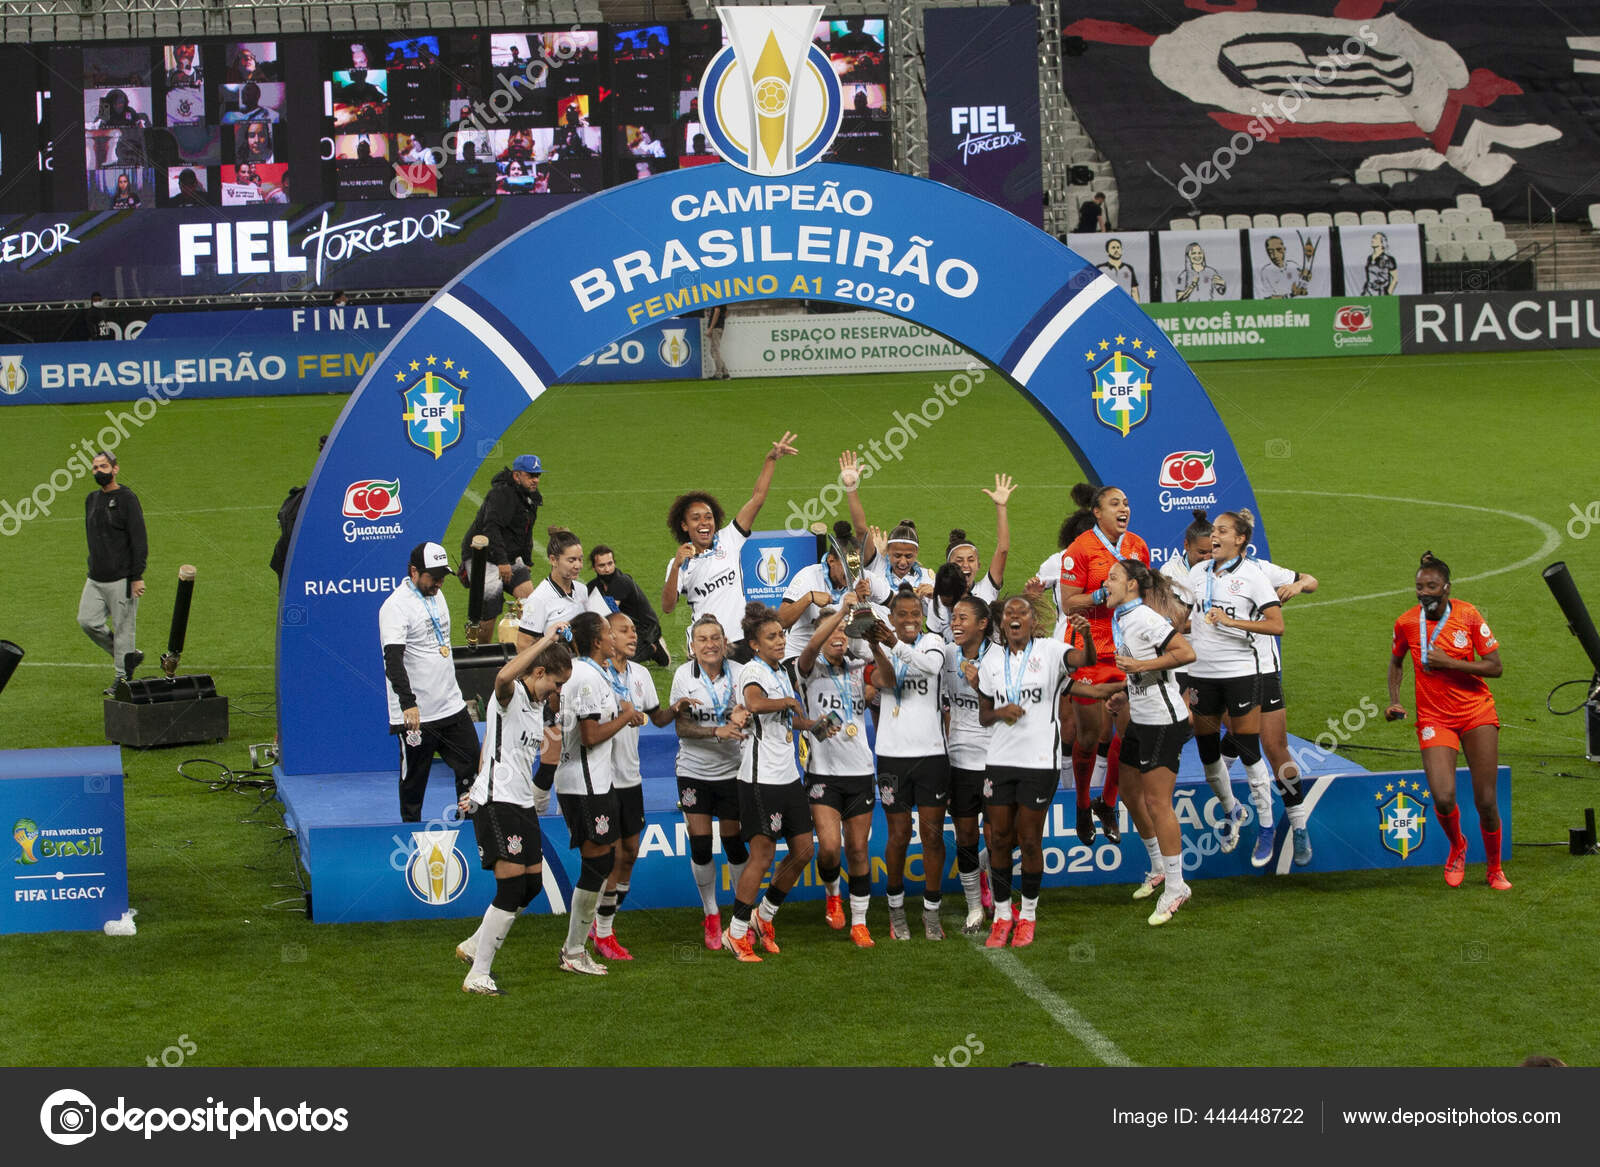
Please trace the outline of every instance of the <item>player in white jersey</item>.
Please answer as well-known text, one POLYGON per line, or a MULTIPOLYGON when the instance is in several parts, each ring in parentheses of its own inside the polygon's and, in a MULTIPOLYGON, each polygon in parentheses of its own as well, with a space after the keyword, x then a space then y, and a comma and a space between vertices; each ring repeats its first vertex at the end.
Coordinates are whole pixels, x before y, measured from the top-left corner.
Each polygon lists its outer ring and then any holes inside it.
POLYGON ((712 818, 719 819, 721 846, 730 870, 730 885, 737 888, 748 858, 748 848, 740 836, 739 799, 736 782, 741 760, 741 747, 750 713, 739 700, 734 673, 737 667, 726 660, 726 638, 715 616, 707 615, 696 620, 690 631, 690 660, 677 669, 669 698, 675 704, 688 697, 691 702, 677 716, 676 731, 680 741, 676 764, 678 803, 687 828, 692 870, 704 911, 704 944, 709 950, 721 951, 723 931, 716 891, 716 873, 713 861, 712 818))
MULTIPOLYGON (((667 525, 680 546, 667 568, 662 595, 662 614, 673 613, 681 596, 688 598, 692 620, 708 613, 716 616, 725 630, 739 630, 746 612, 740 554, 769 492, 778 458, 799 453, 792 444, 797 435, 786 431, 766 454, 751 496, 730 521, 724 525, 725 513, 714 495, 701 491, 680 495, 669 509, 667 525)), ((740 663, 750 660, 751 651, 740 638, 730 645, 729 656, 740 663)))
POLYGON ((816 729, 816 737, 826 738, 834 730, 806 716, 782 665, 785 634, 775 610, 752 602, 740 627, 754 655, 735 679, 744 703, 753 716, 743 748, 739 777, 741 834, 750 847, 751 859, 740 880, 731 922, 724 942, 741 962, 760 962, 753 949, 750 932, 754 926, 768 953, 778 953, 773 920, 786 895, 810 864, 814 852, 811 815, 795 759, 794 734, 816 729), (776 839, 781 836, 787 840, 788 854, 775 870, 757 911, 756 898, 776 851, 776 839))
POLYGON ((1264 675, 1273 669, 1271 638, 1283 632, 1281 601, 1261 570, 1244 555, 1253 527, 1253 517, 1244 511, 1224 513, 1215 520, 1212 535, 1212 558, 1192 568, 1190 584, 1193 593, 1188 636, 1198 658, 1187 669, 1195 697, 1193 709, 1197 751, 1226 817, 1218 835, 1223 852, 1236 847, 1245 814, 1233 797, 1226 765, 1221 758, 1219 733, 1223 714, 1229 715, 1232 735, 1246 770, 1260 829, 1251 858, 1252 866, 1265 867, 1272 858, 1274 843, 1271 775, 1262 760, 1259 740, 1264 675))
MULTIPOLYGON (((601 957, 631 961, 632 955, 614 936, 615 919, 630 889, 631 872, 638 855, 640 834, 646 822, 639 751, 640 721, 623 728, 613 740, 614 788, 618 797, 619 823, 614 866, 602 891, 590 937, 601 957)), ((650 671, 633 659, 638 647, 638 633, 632 618, 620 611, 607 616, 611 634, 612 654, 602 667, 618 701, 629 703, 658 727, 666 727, 691 706, 695 698, 683 696, 662 707, 650 671)))
POLYGON ((991 878, 995 900, 995 918, 985 947, 1028 946, 1034 939, 1037 901, 1043 873, 1042 828, 1059 781, 1061 745, 1058 697, 1074 691, 1073 671, 1095 663, 1095 648, 1086 618, 1069 616, 1076 646, 1039 637, 1032 602, 1023 596, 1013 596, 1002 605, 997 651, 987 653, 978 671, 979 724, 993 727, 986 762, 984 791, 990 828, 991 878), (1013 847, 1021 845, 1020 916, 1012 915, 1010 866, 1013 847))
POLYGON ((538 585, 523 603, 517 639, 518 649, 524 648, 554 623, 569 623, 581 612, 588 611, 604 616, 610 610, 600 599, 592 600, 580 579, 584 563, 583 551, 579 538, 568 529, 551 526, 546 552, 551 566, 550 575, 538 585))
POLYGON ((1004 583, 1005 569, 1010 547, 1010 538, 1007 503, 1016 486, 1009 475, 996 474, 994 490, 984 488, 983 492, 995 503, 997 519, 996 546, 985 575, 979 576, 980 559, 976 545, 969 540, 965 530, 958 528, 951 530, 947 544, 945 563, 935 574, 935 589, 927 618, 928 630, 940 634, 948 644, 952 639, 948 621, 955 601, 969 592, 990 604, 997 600, 1004 583), (953 567, 959 573, 959 586, 955 574, 945 569, 953 567))
POLYGON ((932 609, 934 572, 919 562, 919 539, 914 521, 905 519, 887 532, 868 524, 858 491, 861 475, 855 452, 846 450, 841 456, 839 481, 845 490, 854 531, 861 543, 863 570, 875 578, 874 589, 877 594, 892 599, 903 584, 910 586, 923 603, 925 620, 932 609))
POLYGON ((983 786, 991 728, 979 723, 978 671, 987 652, 997 651, 990 634, 992 619, 988 603, 973 594, 958 599, 951 611, 950 628, 954 642, 945 646, 944 688, 948 714, 946 737, 951 781, 949 808, 955 831, 958 873, 967 907, 963 931, 974 936, 985 929, 984 884, 979 848, 979 816, 983 806, 983 786))
POLYGON ((841 836, 850 892, 850 938, 859 947, 875 946, 866 922, 871 886, 869 839, 875 795, 873 753, 867 737, 866 710, 876 692, 865 680, 865 659, 852 652, 845 626, 855 610, 849 607, 828 609, 794 664, 805 708, 832 731, 825 736, 808 735, 806 766, 807 793, 817 840, 817 870, 826 892, 825 919, 833 929, 843 929, 846 923, 840 891, 841 836))
POLYGON ((597 614, 585 612, 575 616, 569 628, 576 657, 571 678, 561 687, 560 716, 563 737, 561 759, 555 774, 555 788, 572 844, 580 851, 581 873, 572 897, 567 935, 558 966, 565 971, 604 975, 606 967, 589 956, 585 943, 605 883, 614 866, 620 811, 615 782, 614 739, 626 726, 642 724, 645 716, 628 701, 619 701, 603 668, 613 651, 609 624, 597 614))
POLYGON ((502 994, 492 976, 492 962, 521 909, 531 903, 542 890, 542 838, 538 816, 550 793, 535 786, 533 780, 547 732, 543 710, 571 675, 572 657, 552 629, 505 664, 496 677, 493 701, 489 703, 479 772, 469 792, 460 796, 459 807, 473 822, 481 866, 495 874, 496 892, 475 935, 456 947, 456 956, 472 965, 462 987, 465 992, 486 995, 502 994))
POLYGON ((1122 789, 1131 804, 1137 801, 1143 806, 1141 836, 1152 866, 1132 896, 1143 900, 1160 888, 1162 893, 1148 923, 1164 925, 1191 895, 1183 875, 1181 828, 1174 811, 1173 798, 1181 749, 1191 734, 1187 708, 1174 671, 1195 659, 1195 651, 1162 612, 1172 602, 1166 576, 1152 572, 1138 559, 1125 559, 1112 566, 1106 578, 1107 602, 1112 608, 1116 666, 1126 675, 1125 683, 1094 686, 1119 713, 1124 742, 1120 760, 1122 789))
POLYGON ((1185 530, 1182 556, 1168 556, 1160 570, 1174 596, 1186 611, 1192 606, 1194 597, 1190 585, 1190 578, 1193 568, 1211 557, 1211 544, 1212 524, 1205 509, 1193 509, 1192 520, 1185 530))
POLYGON ((846 597, 849 577, 846 566, 839 558, 839 552, 860 562, 861 550, 848 521, 842 520, 834 524, 832 541, 821 562, 797 571, 785 590, 783 602, 778 610, 780 620, 786 628, 785 661, 791 661, 798 657, 812 638, 824 609, 835 608, 846 600, 879 604, 888 602, 887 592, 879 577, 869 574, 860 574, 851 597, 846 597))
POLYGON ((877 723, 878 787, 888 826, 886 847, 887 887, 891 939, 910 939, 904 904, 904 881, 907 851, 912 833, 911 811, 916 808, 923 848, 924 884, 923 920, 926 939, 942 940, 944 936, 939 917, 945 854, 943 831, 950 786, 943 718, 944 643, 940 636, 922 631, 922 605, 908 584, 890 602, 891 629, 878 624, 873 640, 874 682, 879 692, 877 723))

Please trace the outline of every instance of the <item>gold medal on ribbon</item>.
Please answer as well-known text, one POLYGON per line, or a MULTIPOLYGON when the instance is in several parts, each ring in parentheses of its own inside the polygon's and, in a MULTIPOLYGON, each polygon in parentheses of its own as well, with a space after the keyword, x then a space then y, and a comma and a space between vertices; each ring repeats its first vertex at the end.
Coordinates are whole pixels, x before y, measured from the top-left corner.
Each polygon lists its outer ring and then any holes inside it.
POLYGON ((854 738, 858 732, 858 727, 852 722, 846 726, 845 732, 848 737, 854 738))
POLYGON ((450 656, 451 648, 447 645, 439 645, 439 651, 440 655, 447 658, 450 656))

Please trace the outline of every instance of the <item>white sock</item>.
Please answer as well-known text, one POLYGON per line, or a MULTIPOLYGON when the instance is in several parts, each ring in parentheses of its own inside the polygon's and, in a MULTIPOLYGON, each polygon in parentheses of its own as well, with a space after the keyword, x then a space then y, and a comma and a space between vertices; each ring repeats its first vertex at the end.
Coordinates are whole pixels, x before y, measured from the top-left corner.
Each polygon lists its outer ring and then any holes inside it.
POLYGON ((979 870, 970 872, 962 872, 959 876, 968 911, 976 911, 981 909, 981 890, 979 880, 979 870))
POLYGON ((516 913, 504 911, 491 904, 487 907, 477 937, 477 947, 470 973, 473 977, 490 973, 494 958, 516 918, 516 913))
POLYGON ((887 898, 888 905, 890 909, 898 909, 903 910, 904 904, 904 893, 903 892, 888 894, 887 898))
POLYGON ((749 927, 749 921, 734 916, 728 929, 730 937, 737 939, 742 938, 748 933, 749 927))
POLYGON ((839 876, 833 879, 825 882, 825 887, 827 895, 834 897, 840 896, 840 888, 841 880, 839 876))
POLYGON ((1020 920, 1033 921, 1036 919, 1037 897, 1021 896, 1020 920))
POLYGON ((1161 860, 1164 871, 1166 887, 1170 891, 1182 890, 1187 887, 1183 874, 1183 866, 1181 854, 1170 856, 1161 855, 1161 860))
POLYGON ((1153 837, 1145 837, 1141 835, 1141 842, 1145 845, 1150 862, 1150 871, 1157 872, 1162 871, 1162 857, 1157 839, 1153 837))
POLYGON ((617 896, 616 889, 606 889, 602 891, 599 906, 612 908, 610 912, 601 912, 597 910, 595 922, 596 937, 608 937, 612 935, 615 921, 615 907, 617 896))
POLYGON ((940 904, 930 900, 924 895, 923 904, 923 910, 925 914, 932 914, 937 915, 940 909, 940 904))
POLYGON ((1271 774, 1264 761, 1258 761, 1245 767, 1249 784, 1251 801, 1257 813, 1260 827, 1264 829, 1273 826, 1274 821, 1272 797, 1272 783, 1271 774))
POLYGON ((1286 813, 1292 827, 1296 829, 1304 829, 1308 826, 1309 810, 1304 803, 1286 807, 1286 813))
POLYGON ((763 896, 758 908, 758 913, 761 919, 770 923, 775 917, 776 913, 781 905, 776 905, 768 898, 763 896))
POLYGON ((1108 766, 1108 756, 1097 754, 1091 778, 1091 788, 1103 788, 1108 766))
POLYGON ((691 866, 702 903, 704 914, 710 916, 718 914, 717 891, 715 884, 715 863, 700 864, 691 862, 691 866))
POLYGON ((571 905, 565 951, 574 955, 584 949, 589 928, 594 921, 600 896, 600 890, 587 890, 579 888, 574 890, 571 905))
POLYGON ((867 916, 870 903, 870 896, 864 896, 850 895, 851 920, 852 926, 864 926, 867 922, 867 916))
POLYGON ((1226 764, 1220 759, 1214 762, 1204 764, 1206 780, 1220 802, 1224 814, 1230 814, 1236 804, 1233 794, 1226 764))

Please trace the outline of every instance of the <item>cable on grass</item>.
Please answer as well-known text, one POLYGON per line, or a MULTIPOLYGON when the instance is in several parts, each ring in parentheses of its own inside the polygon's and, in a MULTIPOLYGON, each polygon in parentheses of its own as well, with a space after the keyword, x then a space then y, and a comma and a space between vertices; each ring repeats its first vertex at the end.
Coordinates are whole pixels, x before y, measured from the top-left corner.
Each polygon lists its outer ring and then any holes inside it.
POLYGON ((1547 694, 1546 703, 1547 710, 1555 716, 1568 716, 1580 712, 1600 695, 1600 675, 1592 680, 1576 679, 1558 684, 1547 694), (1572 685, 1591 685, 1582 701, 1571 709, 1557 710, 1551 704, 1557 692, 1572 685))
MULTIPOLYGON (((221 762, 205 758, 186 759, 177 766, 178 773, 187 780, 206 785, 210 791, 232 790, 242 792, 250 790, 263 791, 269 798, 275 791, 275 780, 270 769, 248 769, 236 771, 221 762), (215 766, 220 773, 212 777, 200 777, 188 772, 186 766, 215 766)), ((263 798, 259 808, 268 798, 263 798)))

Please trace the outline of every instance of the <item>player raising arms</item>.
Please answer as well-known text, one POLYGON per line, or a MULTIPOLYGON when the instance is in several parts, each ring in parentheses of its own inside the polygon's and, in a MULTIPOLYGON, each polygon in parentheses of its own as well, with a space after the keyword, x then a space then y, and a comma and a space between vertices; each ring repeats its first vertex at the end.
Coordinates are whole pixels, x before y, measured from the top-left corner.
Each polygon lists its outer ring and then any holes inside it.
POLYGON ((932 604, 934 573, 918 562, 919 541, 914 520, 903 520, 887 533, 868 524, 858 490, 860 475, 855 452, 847 450, 841 456, 839 481, 845 490, 854 532, 861 545, 865 572, 873 577, 873 601, 886 603, 899 591, 902 584, 910 586, 922 602, 926 619, 932 604))
POLYGON ((822 562, 805 567, 796 572, 787 587, 779 611, 780 622, 787 628, 785 655, 786 662, 797 658, 809 643, 822 617, 822 611, 850 600, 888 599, 886 594, 875 596, 873 587, 876 577, 863 574, 857 579, 851 597, 844 595, 850 586, 847 565, 839 559, 841 553, 860 562, 861 548, 848 521, 840 520, 834 524, 832 540, 822 562))
POLYGON ((580 851, 581 872, 572 896, 567 936, 558 963, 561 970, 604 976, 607 967, 593 959, 585 947, 586 936, 595 918, 601 893, 615 863, 615 844, 619 838, 620 806, 614 783, 614 737, 629 725, 642 725, 645 717, 628 701, 619 702, 604 669, 613 651, 609 624, 597 614, 586 611, 575 616, 569 626, 577 656, 570 679, 561 687, 560 720, 563 729, 562 756, 555 774, 555 788, 573 846, 580 851))
POLYGON ((462 985, 464 992, 486 995, 502 994, 492 976, 492 962, 517 916, 542 890, 542 838, 538 818, 550 792, 536 789, 533 779, 545 737, 544 707, 570 677, 573 663, 566 647, 556 641, 558 628, 553 628, 506 663, 496 676, 493 701, 489 703, 479 773, 469 792, 460 798, 460 809, 472 818, 482 866, 495 874, 496 892, 476 934, 456 948, 457 956, 473 965, 462 985))
POLYGON ((1417 604, 1396 620, 1388 672, 1389 720, 1402 720, 1407 713, 1399 698, 1404 659, 1411 656, 1415 683, 1416 726, 1426 778, 1434 801, 1435 814, 1450 842, 1444 882, 1457 888, 1464 880, 1467 843, 1460 829, 1460 812, 1456 800, 1456 770, 1459 750, 1466 752, 1487 860, 1487 884, 1494 890, 1511 890, 1501 865, 1501 827, 1496 795, 1499 721, 1486 679, 1503 675, 1496 637, 1474 605, 1450 596, 1450 568, 1429 551, 1423 554, 1416 576, 1417 604))
POLYGON ((924 882, 923 920, 926 939, 941 940, 945 938, 939 918, 945 855, 943 828, 950 788, 942 705, 942 679, 945 663, 943 638, 922 631, 923 606, 909 585, 903 585, 888 606, 892 630, 876 625, 873 638, 874 676, 881 700, 877 721, 878 787, 889 830, 885 849, 891 939, 910 939, 904 904, 904 880, 913 806, 917 811, 923 848, 924 882))
POLYGON ((1027 946, 1034 940, 1037 899, 1043 875, 1042 829, 1059 780, 1061 744, 1058 700, 1064 684, 1069 694, 1076 683, 1073 672, 1095 664, 1095 647, 1086 618, 1078 614, 1068 618, 1082 649, 1060 641, 1038 638, 1033 603, 1024 596, 1013 596, 1002 605, 998 649, 985 654, 981 667, 963 666, 979 694, 979 724, 993 727, 986 762, 984 791, 990 831, 991 879, 995 900, 995 916, 986 947, 1027 946), (1013 919, 1011 900, 1011 855, 1016 845, 1021 845, 1021 916, 1013 919))
POLYGON ((996 544, 986 575, 979 576, 979 555, 976 545, 969 540, 965 530, 958 528, 951 530, 947 544, 945 565, 935 574, 935 590, 928 614, 928 630, 939 633, 948 644, 952 638, 949 628, 949 617, 955 601, 970 592, 987 603, 997 600, 1004 583, 1004 574, 1010 547, 1010 538, 1007 503, 1016 486, 1010 475, 996 474, 994 490, 983 488, 983 492, 995 503, 997 519, 996 544), (960 590, 956 592, 953 574, 944 570, 951 565, 960 572, 960 590))
POLYGON ((873 697, 873 688, 865 683, 865 661, 851 653, 845 626, 853 612, 850 607, 827 610, 795 663, 806 709, 817 715, 819 727, 831 725, 832 731, 824 736, 812 731, 806 762, 809 802, 816 833, 818 875, 826 890, 825 918, 832 929, 846 926, 839 888, 841 836, 849 883, 851 940, 859 947, 875 946, 866 922, 871 888, 869 841, 874 794, 874 762, 866 731, 866 707, 873 697))
POLYGON ((1264 675, 1274 667, 1270 639, 1285 630, 1281 602, 1259 567, 1244 553, 1254 529, 1254 516, 1247 510, 1225 512, 1216 519, 1212 533, 1212 558, 1191 569, 1190 588, 1193 596, 1188 634, 1197 658, 1186 670, 1196 698, 1193 709, 1197 751, 1226 818, 1218 829, 1221 851, 1233 851, 1246 813, 1233 797, 1226 764, 1221 759, 1220 728, 1224 712, 1229 717, 1231 733, 1245 768, 1260 827, 1250 863, 1262 868, 1271 861, 1274 844, 1271 775, 1262 760, 1259 739, 1264 675))
POLYGON ((1111 697, 1108 706, 1127 706, 1129 720, 1122 730, 1121 778, 1130 806, 1139 801, 1150 833, 1140 835, 1151 860, 1151 870, 1134 893, 1134 899, 1146 898, 1158 888, 1163 890, 1149 924, 1164 925, 1191 895, 1183 876, 1181 829, 1174 810, 1173 797, 1181 748, 1191 734, 1187 707, 1173 673, 1196 658, 1194 650, 1162 612, 1172 604, 1167 578, 1136 559, 1124 559, 1112 567, 1106 579, 1107 602, 1112 605, 1116 662, 1127 678, 1123 694, 1111 697))
MULTIPOLYGON (((619 809, 615 863, 600 897, 591 937, 600 956, 620 960, 633 960, 631 953, 614 937, 615 918, 630 889, 631 870, 638 857, 639 839, 645 820, 639 748, 642 717, 622 729, 612 740, 614 783, 619 809)), ((606 618, 610 631, 611 653, 601 666, 620 706, 626 702, 660 728, 673 722, 693 705, 695 697, 681 696, 662 708, 650 671, 632 659, 638 648, 638 634, 632 618, 618 611, 606 618)))
POLYGON ((983 805, 983 791, 991 727, 979 723, 979 695, 965 672, 970 666, 975 681, 985 656, 993 647, 990 636, 991 615, 989 605, 974 594, 957 599, 950 612, 950 631, 954 642, 945 646, 944 689, 948 706, 947 743, 950 780, 949 809, 955 830, 958 874, 968 910, 962 931, 973 936, 984 930, 979 843, 979 815, 983 805))
MULTIPOLYGON (((577 536, 566 528, 550 526, 547 554, 551 567, 550 574, 536 587, 523 604, 517 640, 518 651, 525 648, 555 623, 568 623, 582 611, 597 611, 590 603, 587 590, 579 579, 583 569, 584 559, 581 543, 577 536)), ((601 604, 598 613, 603 615, 606 610, 601 604)))
MULTIPOLYGON (((670 507, 667 519, 669 529, 681 545, 668 567, 662 594, 662 614, 674 612, 680 596, 687 596, 693 620, 708 613, 716 616, 724 629, 738 629, 746 613, 740 552, 768 495, 778 459, 799 453, 792 444, 798 435, 785 431, 766 454, 750 498, 744 503, 732 520, 724 526, 725 513, 716 498, 707 492, 691 492, 679 496, 670 507)), ((752 657, 742 638, 729 646, 729 657, 743 663, 752 657)))
POLYGON ((817 728, 816 737, 826 738, 833 730, 806 717, 782 666, 785 632, 774 610, 754 602, 748 606, 741 628, 754 656, 743 667, 736 680, 743 702, 752 714, 751 731, 744 742, 739 777, 741 835, 749 845, 751 858, 737 887, 733 916, 724 941, 741 962, 758 962, 749 933, 753 925, 768 953, 779 953, 773 920, 786 895, 810 864, 813 855, 812 818, 796 764, 793 734, 817 728), (780 835, 788 841, 788 854, 778 866, 757 909, 756 899, 775 853, 775 842, 780 835))
MULTIPOLYGON (((1121 683, 1125 679, 1115 664, 1110 610, 1103 585, 1113 563, 1131 557, 1149 565, 1150 555, 1145 540, 1127 530, 1132 508, 1125 493, 1113 485, 1091 490, 1083 484, 1074 487, 1072 497, 1095 521, 1059 553, 1043 564, 1037 577, 1045 586, 1054 585, 1060 614, 1085 616, 1094 639, 1098 663, 1076 679, 1085 684, 1121 683)), ((1073 696, 1076 731, 1072 753, 1077 811, 1076 829, 1081 844, 1093 845, 1096 816, 1108 841, 1120 842, 1116 808, 1119 784, 1118 742, 1113 722, 1102 700, 1073 696), (1101 798, 1091 801, 1091 785, 1104 774, 1101 798)), ((1148 831, 1140 807, 1130 806, 1130 815, 1143 834, 1148 831)))
POLYGON ((672 705, 679 710, 675 729, 680 740, 676 765, 679 806, 688 832, 692 871, 704 906, 704 946, 714 951, 722 949, 722 926, 717 899, 713 859, 712 818, 719 819, 722 849, 730 868, 732 886, 737 889, 749 854, 740 833, 739 794, 736 785, 749 711, 739 702, 735 680, 725 658, 726 640, 716 616, 704 615, 690 629, 690 659, 676 670, 671 690, 672 705))

